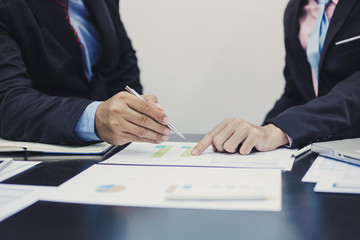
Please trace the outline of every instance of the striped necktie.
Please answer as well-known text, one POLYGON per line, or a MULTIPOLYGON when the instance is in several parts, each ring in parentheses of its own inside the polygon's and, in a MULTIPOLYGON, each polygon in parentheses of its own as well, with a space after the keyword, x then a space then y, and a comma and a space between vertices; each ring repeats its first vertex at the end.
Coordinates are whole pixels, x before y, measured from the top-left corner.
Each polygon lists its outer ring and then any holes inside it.
POLYGON ((315 78, 313 83, 314 87, 315 95, 318 96, 319 76, 319 68, 320 58, 325 39, 329 24, 325 11, 326 7, 330 0, 318 0, 318 13, 314 27, 310 37, 306 53, 312 70, 315 78))
POLYGON ((68 0, 52 0, 55 2, 59 5, 66 15, 68 15, 68 0))
POLYGON ((75 29, 72 27, 68 13, 68 0, 52 0, 60 6, 61 10, 65 13, 65 17, 69 24, 74 34, 74 38, 75 37, 80 48, 82 48, 82 45, 75 29))

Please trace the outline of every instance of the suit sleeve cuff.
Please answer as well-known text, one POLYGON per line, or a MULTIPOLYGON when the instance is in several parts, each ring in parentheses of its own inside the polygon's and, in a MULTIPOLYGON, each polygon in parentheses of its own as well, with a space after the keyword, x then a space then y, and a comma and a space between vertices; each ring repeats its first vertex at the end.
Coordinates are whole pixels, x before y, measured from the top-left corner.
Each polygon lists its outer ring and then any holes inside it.
POLYGON ((95 118, 96 112, 99 106, 102 102, 96 102, 98 101, 90 103, 83 112, 78 121, 73 133, 74 133, 75 137, 82 141, 87 142, 97 141, 101 141, 101 140, 97 135, 95 131, 95 118))

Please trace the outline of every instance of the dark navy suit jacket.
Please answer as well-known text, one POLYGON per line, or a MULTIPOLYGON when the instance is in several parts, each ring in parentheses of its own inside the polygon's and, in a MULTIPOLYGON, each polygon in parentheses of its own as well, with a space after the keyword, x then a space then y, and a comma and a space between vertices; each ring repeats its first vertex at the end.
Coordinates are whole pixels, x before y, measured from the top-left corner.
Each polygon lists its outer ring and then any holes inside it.
POLYGON ((51 0, 0 0, 0 137, 8 139, 51 143, 84 144, 73 137, 73 130, 83 110, 94 100, 105 100, 124 89, 127 84, 138 91, 143 92, 139 79, 139 71, 135 54, 119 16, 119 0, 84 0, 101 35, 104 48, 103 56, 99 62, 94 68, 94 75, 90 82, 86 78, 83 71, 81 50, 61 8, 51 0))
POLYGON ((337 45, 337 42, 355 37, 360 35, 360 0, 342 0, 338 3, 329 26, 321 57, 319 69, 319 97, 316 98, 313 88, 311 70, 305 52, 301 46, 298 38, 299 28, 299 17, 305 0, 291 0, 286 8, 284 20, 286 58, 286 65, 284 71, 286 82, 284 93, 266 117, 265 123, 272 123, 279 127, 293 139, 293 147, 300 147, 313 142, 347 138, 360 137, 360 39, 337 45))

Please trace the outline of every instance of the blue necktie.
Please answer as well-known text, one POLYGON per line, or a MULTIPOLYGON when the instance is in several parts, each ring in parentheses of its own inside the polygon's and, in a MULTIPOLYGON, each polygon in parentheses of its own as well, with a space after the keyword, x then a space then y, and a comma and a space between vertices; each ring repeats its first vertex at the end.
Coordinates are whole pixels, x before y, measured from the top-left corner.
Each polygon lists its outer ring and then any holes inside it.
POLYGON ((316 96, 318 95, 319 73, 319 66, 320 58, 325 39, 329 24, 325 11, 326 7, 330 0, 318 0, 318 13, 316 21, 313 30, 311 34, 306 53, 311 67, 314 74, 316 78, 316 83, 314 83, 315 92, 316 96))

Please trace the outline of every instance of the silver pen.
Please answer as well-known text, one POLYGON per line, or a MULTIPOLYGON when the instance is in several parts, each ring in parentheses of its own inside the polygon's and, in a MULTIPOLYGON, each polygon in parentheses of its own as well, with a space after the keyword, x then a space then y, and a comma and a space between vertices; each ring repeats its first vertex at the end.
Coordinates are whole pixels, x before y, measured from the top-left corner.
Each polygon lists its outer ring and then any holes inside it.
MULTIPOLYGON (((166 126, 168 127, 180 137, 183 139, 186 139, 184 135, 171 123, 166 126)), ((141 99, 147 101, 133 89, 128 86, 126 86, 125 89, 130 93, 141 99)))
POLYGON ((292 154, 292 157, 296 157, 295 158, 311 150, 311 144, 308 145, 300 149, 296 152, 292 154))
POLYGON ((0 159, 0 172, 4 170, 11 164, 13 160, 11 159, 0 159))

